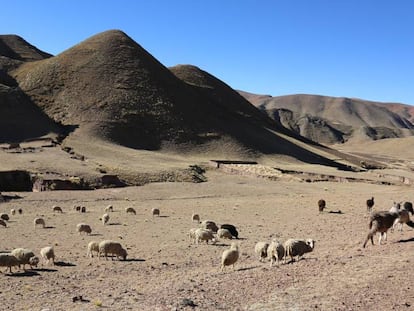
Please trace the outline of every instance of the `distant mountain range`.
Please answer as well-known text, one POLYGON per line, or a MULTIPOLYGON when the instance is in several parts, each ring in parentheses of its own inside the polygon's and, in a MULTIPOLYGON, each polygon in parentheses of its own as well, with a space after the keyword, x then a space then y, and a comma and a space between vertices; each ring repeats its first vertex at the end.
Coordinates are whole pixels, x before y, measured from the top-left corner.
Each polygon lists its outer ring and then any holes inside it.
POLYGON ((391 138, 411 136, 414 132, 414 107, 407 105, 392 103, 383 103, 357 99, 301 94, 273 97, 266 95, 260 95, 239 91, 240 94, 265 113, 284 126, 316 142, 327 144, 341 143, 351 140, 376 140, 384 138, 391 138))
MULTIPOLYGON (((227 151, 232 145, 232 151, 237 150, 238 158, 249 158, 272 154, 284 155, 305 162, 347 168, 344 164, 331 159, 338 158, 338 153, 319 144, 342 142, 356 138, 374 139, 413 135, 412 110, 403 105, 389 105, 353 99, 305 95, 295 95, 278 97, 262 96, 236 91, 212 75, 192 65, 183 65, 167 68, 121 30, 111 30, 96 35, 55 56, 42 51, 15 35, 0 36, 0 142, 18 142, 52 133, 63 139, 70 133, 76 133, 77 137, 87 137, 91 145, 96 140, 136 149, 151 150, 191 150, 196 153, 202 153, 209 149, 222 150, 223 158, 228 157, 227 151)), ((352 157, 340 155, 356 165, 360 162, 352 157)))

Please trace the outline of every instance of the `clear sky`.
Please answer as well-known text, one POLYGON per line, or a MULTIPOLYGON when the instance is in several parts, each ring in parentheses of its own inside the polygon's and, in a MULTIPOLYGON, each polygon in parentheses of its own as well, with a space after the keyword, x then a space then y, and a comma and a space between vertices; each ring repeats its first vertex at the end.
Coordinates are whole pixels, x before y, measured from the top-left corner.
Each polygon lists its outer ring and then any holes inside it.
POLYGON ((1 34, 17 34, 40 49, 55 55, 99 32, 111 29, 121 29, 167 67, 179 64, 193 64, 222 80, 233 88, 259 94, 268 94, 274 96, 293 94, 313 94, 351 97, 384 102, 398 102, 414 105, 414 1, 409 0, 220 0, 17 0, 2 2, 0 16, 1 34))

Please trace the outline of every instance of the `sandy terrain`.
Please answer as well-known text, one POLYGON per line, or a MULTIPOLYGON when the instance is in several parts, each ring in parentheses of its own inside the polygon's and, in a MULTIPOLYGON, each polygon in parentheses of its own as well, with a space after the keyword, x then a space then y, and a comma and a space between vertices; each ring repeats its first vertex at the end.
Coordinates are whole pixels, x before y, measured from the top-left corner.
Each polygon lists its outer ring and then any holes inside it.
POLYGON ((11 208, 23 208, 23 214, 12 216, 7 228, 0 228, 2 235, 0 250, 5 251, 17 247, 31 248, 38 254, 41 247, 54 245, 57 265, 40 265, 37 269, 1 275, 2 310, 262 310, 409 310, 414 308, 414 294, 411 288, 414 275, 412 268, 414 244, 414 231, 405 225, 403 232, 390 232, 387 242, 382 246, 368 244, 366 249, 361 248, 368 227, 365 200, 374 195, 376 202, 375 210, 389 208, 393 200, 412 200, 411 188, 407 186, 392 186, 356 183, 340 183, 330 182, 306 183, 293 180, 272 180, 227 174, 211 169, 206 175, 210 181, 203 183, 153 183, 144 186, 90 191, 63 191, 32 193, 2 193, 23 197, 0 204, 0 212, 9 212, 11 208), (188 230, 197 225, 190 220, 193 212, 199 213, 203 219, 211 219, 219 223, 234 223, 239 229, 241 257, 233 271, 230 267, 224 272, 219 271, 221 253, 231 244, 229 240, 221 240, 215 245, 192 245, 187 238, 188 230), (305 255, 302 261, 270 267, 268 262, 260 263, 253 252, 256 241, 270 241, 274 236, 282 241, 292 237, 312 238, 317 242, 314 252, 305 255), (104 239, 118 240, 128 249, 128 261, 107 260, 86 257, 87 242, 104 239), (88 222, 94 230, 90 236, 79 235, 75 229, 76 223, 88 222), (104 226, 99 220, 107 204, 111 204, 115 207, 108 225, 104 226), (342 210, 342 214, 326 213, 319 215, 316 201, 321 198, 327 201, 328 211, 342 210), (33 217, 44 215, 47 229, 33 228, 33 217), (77 204, 86 206, 87 213, 78 213, 71 208, 77 204), (154 206, 161 210, 161 217, 153 218, 149 213, 154 206), (53 214, 52 205, 59 205, 64 209, 64 214, 53 214), (137 210, 137 215, 127 215, 123 209, 130 206, 137 210), (82 296, 83 300, 73 302, 73 297, 82 296))

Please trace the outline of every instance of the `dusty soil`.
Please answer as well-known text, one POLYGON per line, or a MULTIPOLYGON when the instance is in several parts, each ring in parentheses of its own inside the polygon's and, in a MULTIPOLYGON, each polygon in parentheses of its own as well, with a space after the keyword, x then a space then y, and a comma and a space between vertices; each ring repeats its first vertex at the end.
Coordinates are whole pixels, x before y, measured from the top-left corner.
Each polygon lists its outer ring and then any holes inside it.
POLYGON ((361 246, 368 231, 368 217, 365 205, 366 198, 375 196, 375 210, 388 209, 393 200, 413 200, 411 187, 354 183, 321 182, 307 183, 291 180, 275 180, 228 174, 211 169, 207 174, 208 182, 198 184, 190 183, 152 183, 144 186, 90 191, 63 191, 32 193, 2 193, 11 196, 16 194, 22 197, 0 204, 1 213, 22 207, 23 214, 12 215, 7 228, 1 228, 0 251, 6 251, 18 247, 31 248, 37 255, 43 246, 53 245, 56 253, 56 265, 43 263, 33 270, 2 273, 0 290, 3 310, 271 310, 410 310, 414 308, 412 257, 414 248, 414 231, 405 225, 403 231, 390 233, 385 245, 368 245, 364 250, 361 246), (221 240, 214 245, 195 245, 190 243, 187 236, 189 229, 198 225, 190 220, 193 212, 199 213, 202 219, 211 219, 219 223, 233 223, 239 229, 241 256, 233 271, 229 266, 223 273, 219 271, 221 254, 230 244, 230 240, 221 240), (261 263, 253 252, 256 241, 269 241, 275 237, 282 241, 291 238, 313 238, 316 242, 315 250, 298 262, 269 267, 269 262, 261 263), (86 254, 88 241, 113 239, 121 242, 128 250, 128 259, 124 261, 88 258, 86 254), (88 236, 76 233, 76 223, 88 222, 94 231, 88 236), (108 225, 104 226, 99 220, 108 204, 115 206, 108 225), (327 212, 319 215, 316 201, 322 197, 327 201, 327 212), (44 216, 47 228, 34 228, 33 220, 37 216, 44 216), (161 217, 152 218, 150 210, 154 207, 161 209, 161 217), (123 209, 130 206, 136 209, 138 215, 127 215, 123 209), (73 205, 85 205, 87 213, 73 211, 73 205), (62 206, 63 214, 52 212, 52 205, 62 206), (73 298, 79 296, 84 299, 73 302, 73 298), (328 213, 340 210, 342 214, 328 213))

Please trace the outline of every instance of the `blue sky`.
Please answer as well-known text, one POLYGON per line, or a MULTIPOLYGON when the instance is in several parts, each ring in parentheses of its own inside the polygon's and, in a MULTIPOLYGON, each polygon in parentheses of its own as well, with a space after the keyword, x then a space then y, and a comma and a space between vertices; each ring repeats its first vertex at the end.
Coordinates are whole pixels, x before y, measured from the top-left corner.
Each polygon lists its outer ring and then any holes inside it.
POLYGON ((135 0, 73 0, 69 1, 49 0, 4 1, 0 15, 1 34, 18 34, 40 49, 53 54, 57 54, 97 33, 111 29, 121 29, 167 67, 179 64, 191 64, 199 67, 225 82, 233 88, 259 94, 267 94, 275 96, 293 94, 312 94, 353 97, 384 102, 398 102, 414 105, 414 0, 286 0, 282 1, 252 0, 135 0))

